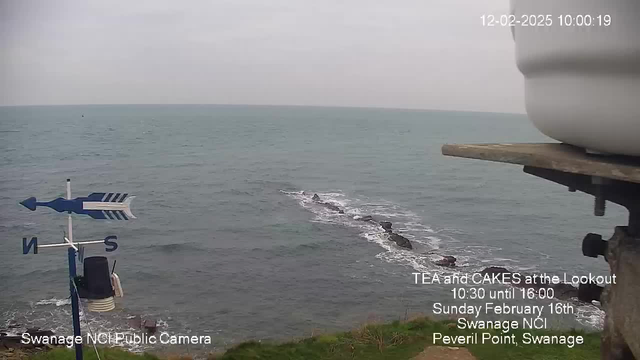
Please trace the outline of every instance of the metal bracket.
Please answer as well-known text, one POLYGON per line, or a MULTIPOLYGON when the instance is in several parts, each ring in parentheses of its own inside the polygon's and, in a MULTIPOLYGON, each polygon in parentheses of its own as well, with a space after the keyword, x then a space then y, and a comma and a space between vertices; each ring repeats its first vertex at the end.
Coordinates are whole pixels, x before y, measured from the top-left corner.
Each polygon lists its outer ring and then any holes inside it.
POLYGON ((620 205, 628 209, 629 213, 628 231, 632 235, 640 235, 640 184, 611 179, 607 179, 607 184, 594 183, 592 176, 573 173, 569 173, 555 170, 525 166, 524 172, 568 187, 571 190, 577 190, 600 198, 604 201, 610 201, 620 205), (607 186, 606 191, 602 191, 602 186, 607 186))
POLYGON ((548 169, 525 166, 524 172, 568 187, 570 191, 580 191, 596 197, 595 216, 604 215, 604 205, 607 200, 629 209, 628 227, 616 227, 613 237, 607 242, 603 241, 601 236, 594 234, 588 234, 583 243, 583 253, 587 256, 596 257, 603 254, 610 265, 611 274, 616 274, 616 283, 606 286, 600 298, 606 312, 605 325, 602 338, 601 357, 605 360, 633 360, 640 359, 640 292, 640 223, 640 183, 627 182, 619 180, 595 178, 591 176, 548 169))

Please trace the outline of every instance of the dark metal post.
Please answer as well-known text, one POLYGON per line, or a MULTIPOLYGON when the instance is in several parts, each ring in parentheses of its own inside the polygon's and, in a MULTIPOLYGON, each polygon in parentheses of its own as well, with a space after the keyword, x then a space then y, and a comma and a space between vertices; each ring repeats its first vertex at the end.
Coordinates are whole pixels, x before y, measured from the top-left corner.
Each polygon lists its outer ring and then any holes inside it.
MULTIPOLYGON (((74 343, 77 336, 81 336, 80 320, 79 311, 78 296, 73 282, 76 275, 76 258, 75 260, 76 253, 75 249, 69 246, 68 251, 69 270, 70 282, 70 288, 72 311, 73 321, 74 339, 74 343)), ((76 360, 83 360, 83 350, 82 343, 80 342, 75 344, 75 350, 76 360)))
POLYGON ((638 205, 634 204, 634 206, 630 207, 629 208, 629 216, 628 231, 631 236, 636 237, 640 237, 640 209, 638 209, 638 205))

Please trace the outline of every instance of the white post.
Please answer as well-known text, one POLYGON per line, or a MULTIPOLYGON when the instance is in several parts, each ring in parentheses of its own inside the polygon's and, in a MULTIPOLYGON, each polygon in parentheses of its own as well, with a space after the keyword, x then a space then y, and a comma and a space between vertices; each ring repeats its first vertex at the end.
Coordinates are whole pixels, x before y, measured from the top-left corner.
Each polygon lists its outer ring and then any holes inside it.
MULTIPOLYGON (((68 215, 68 239, 71 244, 73 244, 72 220, 71 212, 69 212, 68 215)), ((67 196, 67 200, 71 200, 71 190, 70 179, 67 179, 67 184, 66 188, 67 196)))
MULTIPOLYGON (((70 291, 72 307, 72 314, 74 335, 76 338, 81 336, 80 318, 79 311, 78 297, 75 287, 74 280, 76 276, 76 253, 79 249, 73 244, 72 221, 71 211, 68 212, 68 240, 66 237, 70 246, 68 250, 69 271, 70 281, 70 291)), ((77 343, 75 346, 75 360, 83 360, 83 356, 82 343, 77 343)), ((71 200, 71 192, 70 179, 67 179, 67 200, 71 200)))

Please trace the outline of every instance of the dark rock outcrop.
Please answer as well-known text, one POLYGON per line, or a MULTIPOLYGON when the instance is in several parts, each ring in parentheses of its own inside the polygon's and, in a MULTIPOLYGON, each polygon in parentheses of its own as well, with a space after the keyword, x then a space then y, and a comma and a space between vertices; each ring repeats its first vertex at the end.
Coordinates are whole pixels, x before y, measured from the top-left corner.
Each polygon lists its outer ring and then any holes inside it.
POLYGON ((54 332, 50 330, 43 330, 39 328, 35 327, 37 328, 31 328, 27 329, 26 333, 30 334, 32 336, 36 337, 53 336, 54 334, 54 332))
POLYGON ((136 315, 134 316, 129 318, 128 321, 128 325, 132 328, 138 329, 142 327, 142 319, 140 315, 136 315))
POLYGON ((344 214, 344 210, 343 210, 336 205, 333 204, 328 202, 323 202, 319 196, 318 194, 314 194, 312 198, 313 201, 333 211, 335 211, 341 214, 344 214))
POLYGON ((375 221, 373 217, 371 215, 368 215, 361 217, 356 220, 368 222, 373 221, 375 221))
POLYGON ((389 239, 390 241, 394 241, 398 246, 409 249, 412 249, 412 245, 410 241, 406 238, 400 235, 395 233, 391 233, 390 235, 389 233, 389 239))
POLYGON ((489 274, 493 275, 494 274, 510 273, 512 272, 506 269, 507 268, 491 266, 484 269, 480 272, 483 275, 489 274))
POLYGON ((144 330, 148 335, 154 334, 157 330, 158 326, 156 320, 152 319, 142 319, 140 315, 136 315, 128 319, 128 323, 131 328, 144 330))
POLYGON ((323 201, 322 205, 329 209, 338 212, 342 210, 337 206, 333 204, 324 202, 323 201))
MULTIPOLYGON (((52 347, 52 344, 46 344, 42 342, 31 342, 28 344, 23 343, 23 335, 8 335, 3 332, 0 335, 0 350, 9 349, 34 349, 44 347, 52 347)), ((29 328, 24 332, 35 338, 48 337, 56 335, 53 331, 49 330, 43 330, 39 328, 29 328)), ((1 359, 1 353, 0 356, 1 359)))
MULTIPOLYGON (((372 215, 366 215, 361 217, 354 217, 355 220, 366 222, 374 223, 380 225, 382 229, 386 232, 389 240, 395 242, 399 246, 403 248, 409 249, 413 249, 411 242, 406 238, 398 234, 392 232, 392 223, 388 221, 383 221, 379 222, 374 219, 372 215)), ((318 194, 314 194, 312 197, 312 201, 329 209, 337 212, 344 215, 344 210, 334 204, 327 202, 322 201, 322 200, 318 194)), ((453 263, 455 263, 455 258, 453 258, 453 263)))
POLYGON ((378 224, 386 231, 391 230, 392 226, 392 223, 387 221, 382 221, 378 224))
POLYGON ((584 284, 578 289, 577 294, 578 299, 582 301, 590 303, 594 300, 600 301, 603 290, 603 287, 599 286, 594 283, 587 283, 589 284, 584 284))
POLYGON ((151 319, 147 319, 143 322, 142 326, 147 333, 148 334, 154 334, 157 330, 157 324, 156 320, 151 319))
POLYGON ((564 300, 568 300, 572 298, 579 298, 579 294, 578 289, 571 285, 566 283, 557 284, 552 286, 555 292, 554 297, 558 299, 564 300))
POLYGON ((443 258, 439 260, 434 262, 435 265, 446 267, 455 267, 457 259, 455 257, 451 256, 443 256, 443 258))

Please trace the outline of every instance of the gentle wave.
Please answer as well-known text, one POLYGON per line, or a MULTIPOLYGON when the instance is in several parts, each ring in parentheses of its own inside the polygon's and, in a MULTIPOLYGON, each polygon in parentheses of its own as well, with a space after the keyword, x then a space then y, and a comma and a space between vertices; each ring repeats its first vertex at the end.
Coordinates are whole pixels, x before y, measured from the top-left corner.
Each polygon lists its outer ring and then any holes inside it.
POLYGON ((39 301, 34 304, 36 305, 49 305, 62 306, 71 304, 71 299, 62 299, 53 298, 49 299, 44 299, 39 301))
POLYGON ((198 251, 202 249, 198 244, 194 243, 172 243, 170 244, 157 244, 149 245, 148 248, 154 250, 158 250, 156 251, 171 253, 187 251, 198 251))

